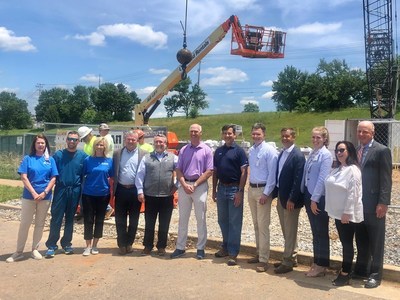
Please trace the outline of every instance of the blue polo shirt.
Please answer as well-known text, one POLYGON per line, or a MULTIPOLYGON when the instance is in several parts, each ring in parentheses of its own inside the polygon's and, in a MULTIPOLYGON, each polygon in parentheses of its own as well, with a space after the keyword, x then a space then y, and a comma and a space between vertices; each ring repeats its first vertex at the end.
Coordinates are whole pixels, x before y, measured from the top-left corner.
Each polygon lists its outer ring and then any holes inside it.
POLYGON ((83 175, 86 175, 86 177, 83 189, 83 194, 94 196, 105 196, 110 194, 109 178, 114 177, 113 166, 113 162, 111 158, 89 156, 84 159, 83 165, 83 175))
POLYGON ((217 168, 217 177, 220 182, 227 184, 238 182, 240 182, 241 174, 241 167, 248 165, 248 160, 244 150, 235 143, 234 143, 229 147, 225 145, 220 147, 215 151, 214 156, 214 167, 217 168))

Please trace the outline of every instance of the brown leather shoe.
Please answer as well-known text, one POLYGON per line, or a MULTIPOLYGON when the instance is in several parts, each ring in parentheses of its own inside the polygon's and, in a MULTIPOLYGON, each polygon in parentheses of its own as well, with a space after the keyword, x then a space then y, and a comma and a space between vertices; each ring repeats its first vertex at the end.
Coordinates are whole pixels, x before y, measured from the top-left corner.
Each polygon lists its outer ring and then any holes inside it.
POLYGON ((256 257, 251 258, 247 260, 247 263, 251 264, 258 263, 259 263, 259 259, 257 255, 256 257))
POLYGON ((126 252, 128 253, 132 253, 133 251, 133 249, 131 245, 130 245, 126 247, 126 252))
POLYGON ((215 257, 220 258, 229 256, 229 254, 226 249, 221 248, 218 252, 215 253, 215 257))
POLYGON ((165 256, 166 252, 165 248, 159 248, 157 252, 158 256, 165 256))
POLYGON ((119 247, 119 254, 122 255, 126 255, 127 251, 126 252, 126 247, 119 247))
POLYGON ((259 273, 263 272, 267 272, 269 265, 268 267, 268 263, 260 263, 260 265, 256 267, 256 272, 260 272, 259 273))
POLYGON ((141 255, 142 256, 146 256, 151 254, 152 249, 147 247, 146 247, 142 250, 141 255))
MULTIPOLYGON (((282 263, 283 262, 277 262, 273 264, 274 268, 278 268, 282 263)), ((298 265, 297 261, 293 263, 293 267, 298 267, 298 265)))

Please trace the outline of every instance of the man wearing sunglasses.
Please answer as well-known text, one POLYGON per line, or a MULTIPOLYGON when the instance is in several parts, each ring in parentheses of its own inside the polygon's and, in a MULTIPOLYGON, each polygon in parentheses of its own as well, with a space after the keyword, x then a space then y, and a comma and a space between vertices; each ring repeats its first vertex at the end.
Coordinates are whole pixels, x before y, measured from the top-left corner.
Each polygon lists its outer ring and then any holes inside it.
POLYGON ((69 131, 66 140, 67 146, 64 150, 59 150, 53 155, 59 172, 56 182, 51 209, 50 233, 46 245, 48 249, 45 255, 46 258, 53 258, 58 248, 57 243, 60 238, 61 224, 65 217, 64 233, 60 242, 61 246, 66 254, 73 254, 72 240, 73 232, 74 217, 81 193, 83 160, 88 156, 83 151, 77 149, 79 142, 79 135, 77 131, 69 131))

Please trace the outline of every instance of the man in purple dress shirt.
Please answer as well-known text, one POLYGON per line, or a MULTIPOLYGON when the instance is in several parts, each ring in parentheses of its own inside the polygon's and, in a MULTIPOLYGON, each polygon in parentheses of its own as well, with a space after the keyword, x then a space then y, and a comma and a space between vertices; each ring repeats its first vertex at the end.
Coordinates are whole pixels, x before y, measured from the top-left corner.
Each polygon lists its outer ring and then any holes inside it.
POLYGON ((176 170, 177 178, 180 184, 178 192, 179 225, 178 230, 178 236, 176 246, 176 250, 171 254, 171 258, 177 258, 183 256, 185 253, 188 230, 188 225, 193 204, 197 225, 198 240, 197 245, 197 259, 203 259, 205 256, 205 247, 207 239, 206 212, 207 207, 208 179, 212 174, 213 170, 213 155, 211 149, 201 141, 202 129, 200 125, 196 124, 192 124, 189 129, 190 137, 190 143, 183 147, 179 153, 178 164, 176 170))

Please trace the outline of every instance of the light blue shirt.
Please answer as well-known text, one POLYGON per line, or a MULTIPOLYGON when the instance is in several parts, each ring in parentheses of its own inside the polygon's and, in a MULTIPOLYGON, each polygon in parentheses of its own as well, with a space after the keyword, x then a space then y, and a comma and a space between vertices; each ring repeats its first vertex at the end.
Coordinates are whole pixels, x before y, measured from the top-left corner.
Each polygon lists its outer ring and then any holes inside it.
MULTIPOLYGON (((287 159, 294 148, 295 146, 295 144, 292 145, 292 146, 286 149, 284 148, 282 149, 282 153, 280 159, 279 158, 278 171, 278 177, 276 178, 280 178, 280 175, 283 167, 287 159)), ((278 188, 279 186, 279 179, 276 184, 277 186, 278 188)))
POLYGON ((325 188, 324 183, 331 170, 333 159, 331 154, 329 150, 324 146, 316 151, 312 150, 306 162, 304 169, 303 177, 301 186, 301 190, 304 194, 306 187, 311 196, 311 200, 315 202, 319 203, 320 198, 325 195, 325 188))
POLYGON ((118 178, 118 182, 123 185, 133 185, 135 182, 135 178, 137 173, 138 165, 138 148, 137 146, 134 150, 130 151, 129 152, 127 148, 124 148, 121 154, 120 166, 119 171, 118 178))
POLYGON ((249 150, 250 183, 257 184, 266 184, 263 193, 264 195, 269 196, 272 192, 275 186, 276 182, 276 173, 277 167, 278 153, 276 149, 272 146, 264 141, 258 145, 254 144, 249 150))

